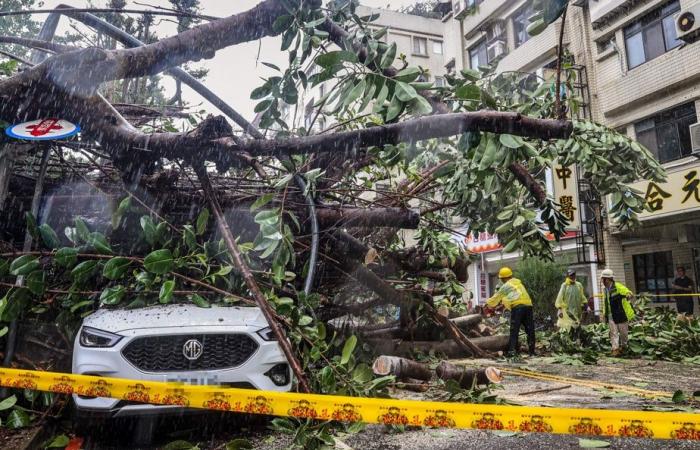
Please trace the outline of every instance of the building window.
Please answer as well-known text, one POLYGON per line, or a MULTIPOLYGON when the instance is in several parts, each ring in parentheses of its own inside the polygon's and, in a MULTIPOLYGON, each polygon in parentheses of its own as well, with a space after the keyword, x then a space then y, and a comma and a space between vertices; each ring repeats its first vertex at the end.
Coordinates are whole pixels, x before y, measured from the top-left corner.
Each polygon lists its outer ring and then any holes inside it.
POLYGON ((438 76, 436 76, 435 79, 435 87, 446 87, 445 78, 438 76))
POLYGON ((488 58, 487 43, 485 39, 469 50, 470 61, 470 65, 471 69, 478 69, 479 66, 484 66, 489 64, 488 58))
POLYGON ((442 41, 432 41, 433 53, 436 54, 442 55, 443 53, 443 45, 442 41))
POLYGON ((420 55, 426 55, 428 54, 427 47, 427 39, 425 38, 417 37, 413 37, 413 54, 420 55))
POLYGON ((680 3, 676 0, 663 7, 651 12, 629 26, 624 30, 628 67, 631 69, 657 57, 680 45, 681 41, 677 39, 673 15, 680 10, 680 3))
POLYGON ((697 121, 696 109, 694 103, 688 103, 639 122, 635 124, 636 140, 649 149, 661 163, 683 158, 691 153, 691 140, 689 126, 697 121))
POLYGON ((530 35, 528 34, 527 29, 530 23, 529 18, 533 15, 533 11, 532 2, 525 7, 520 10, 514 15, 513 20, 515 35, 515 48, 519 47, 530 39, 530 35))
POLYGON ((664 252, 659 252, 635 255, 633 257, 635 287, 637 293, 646 292, 654 294, 667 294, 671 292, 671 287, 674 277, 674 268, 671 250, 664 252))

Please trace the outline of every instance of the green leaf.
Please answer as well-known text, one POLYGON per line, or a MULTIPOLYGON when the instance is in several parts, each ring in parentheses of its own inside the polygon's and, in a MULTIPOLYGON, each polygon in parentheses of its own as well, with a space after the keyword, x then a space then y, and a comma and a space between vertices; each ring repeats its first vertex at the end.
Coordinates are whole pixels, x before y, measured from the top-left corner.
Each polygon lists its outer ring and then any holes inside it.
POLYGON ((39 228, 39 232, 44 243, 46 247, 52 249, 56 248, 60 245, 60 241, 55 231, 47 224, 42 224, 39 228))
POLYGON ((25 411, 17 409, 13 409, 7 417, 5 425, 9 428, 14 429, 26 427, 30 424, 30 417, 25 411))
POLYGON ((366 83, 365 79, 363 79, 354 86, 343 100, 343 105, 349 105, 360 97, 363 93, 366 87, 366 83))
POLYGON ((10 267, 10 273, 15 276, 25 276, 32 272, 40 267, 40 262, 37 256, 30 255, 22 255, 11 262, 10 267))
POLYGON ((125 288, 121 286, 116 286, 105 288, 102 292, 100 296, 100 302, 105 305, 109 305, 110 306, 119 304, 124 297, 126 293, 125 288))
POLYGON ((477 81, 481 79, 481 72, 475 69, 462 69, 461 73, 465 79, 472 81, 477 81))
POLYGON ((416 67, 408 67, 400 71, 399 71, 393 79, 397 81, 405 82, 409 83, 415 81, 421 74, 421 70, 416 67))
POLYGON ((403 102, 408 102, 412 100, 418 96, 418 94, 414 88, 409 84, 402 82, 397 82, 395 89, 395 96, 403 102))
POLYGON ((103 276, 108 279, 112 280, 116 280, 124 276, 128 269, 131 262, 128 258, 122 257, 115 257, 107 261, 103 269, 103 276))
POLYGON ((26 278, 26 285, 29 290, 36 296, 42 296, 45 290, 45 272, 42 270, 37 270, 30 273, 26 278))
POLYGON ((242 438, 238 438, 228 442, 225 446, 225 450, 248 450, 253 448, 252 444, 249 440, 242 438))
POLYGON ((504 253, 510 253, 514 251, 517 247, 519 243, 518 242, 517 240, 512 240, 506 244, 502 251, 504 253))
POLYGON ((673 393, 672 401, 675 403, 682 403, 686 401, 687 399, 685 395, 682 390, 678 390, 673 393))
POLYGON ((316 64, 324 68, 330 68, 345 61, 354 63, 358 62, 357 56, 354 53, 346 51, 332 51, 319 55, 315 60, 316 64))
POLYGON ((162 285, 160 289, 159 296, 159 302, 165 304, 171 301, 173 293, 175 286, 174 280, 166 280, 162 285))
POLYGON ((74 266, 77 262, 78 249, 69 247, 65 247, 58 250, 55 255, 54 259, 56 263, 60 266, 68 268, 74 266))
POLYGON ((94 304, 93 300, 85 300, 72 305, 70 308, 71 313, 75 313, 78 310, 85 306, 92 305, 94 304))
POLYGON ((15 395, 11 395, 13 396, 8 397, 1 401, 0 402, 0 411, 3 411, 9 409, 15 405, 17 401, 17 399, 15 395))
POLYGON ((131 205, 131 197, 127 196, 119 203, 118 207, 112 215, 112 228, 114 229, 118 228, 121 223, 122 219, 124 215, 129 209, 131 205))
POLYGON ((403 109, 403 103, 396 97, 398 96, 393 96, 387 112, 385 122, 389 122, 398 117, 401 113, 403 109))
POLYGON ((0 277, 3 277, 8 274, 10 269, 10 262, 4 259, 0 259, 0 277))
POLYGON ((90 231, 84 221, 80 217, 76 217, 74 220, 75 229, 78 240, 84 242, 88 242, 89 240, 90 231))
POLYGON ((277 224, 279 219, 279 213, 277 209, 268 210, 260 211, 254 218, 255 222, 262 226, 272 226, 277 224))
POLYGON ((156 229, 155 225, 152 220, 149 216, 142 216, 140 220, 140 224, 144 233, 144 237, 148 243, 152 246, 154 246, 156 242, 156 229))
POLYGON ((353 381, 357 382, 362 384, 370 382, 373 378, 373 374, 372 370, 368 365, 364 363, 360 363, 354 368, 352 375, 353 381))
POLYGON ((271 92, 272 91, 270 83, 265 83, 265 84, 259 87, 254 89, 251 93, 250 98, 253 100, 258 100, 267 97, 271 92))
POLYGON ((380 62, 380 69, 386 69, 392 65, 396 56, 397 46, 395 42, 391 43, 391 44, 383 55, 380 62))
POLYGON ((343 348, 342 353, 341 360, 341 364, 345 364, 349 361, 356 346, 357 342, 357 338, 355 335, 351 335, 346 341, 343 348))
POLYGON ((607 448, 611 446, 610 442, 606 441, 590 439, 579 438, 579 446, 582 448, 607 448))
POLYGON ((416 115, 423 115, 432 113, 433 109, 432 105, 422 96, 418 95, 411 103, 411 107, 416 115))
POLYGON ((169 443, 162 447, 162 450, 198 450, 199 447, 189 442, 182 440, 176 440, 178 441, 173 441, 169 443))
POLYGON ((518 136, 507 134, 502 134, 499 136, 499 140, 502 145, 508 148, 517 149, 523 146, 524 144, 523 140, 518 136))
POLYGON ((64 434, 63 434, 56 436, 47 446, 47 448, 64 448, 69 444, 70 440, 70 438, 64 434))
POLYGON ((291 25, 294 21, 294 16, 290 15, 283 15, 278 17, 273 23, 272 28, 275 33, 279 34, 287 30, 291 25))
POLYGON ((474 101, 480 101, 481 97, 481 90, 478 85, 472 84, 464 84, 455 90, 456 97, 467 100, 474 101))
POLYGON ((208 208, 204 208, 200 213, 197 218, 196 225, 196 234, 201 236, 205 232, 207 227, 210 215, 208 208))
POLYGON ((273 193, 269 193, 271 194, 266 194, 261 196, 250 205, 250 210, 251 212, 262 207, 266 205, 274 198, 275 198, 275 194, 273 193))
POLYGON ((98 253, 105 254, 112 254, 113 252, 107 241, 105 236, 101 233, 97 232, 90 233, 87 243, 88 242, 98 253))
POLYGON ((169 249, 161 249, 152 252, 145 257, 144 262, 144 266, 148 272, 162 275, 171 271, 174 266, 174 259, 172 253, 169 249))
POLYGON ((34 240, 38 240, 39 236, 39 232, 35 216, 30 212, 25 212, 25 216, 27 227, 27 229, 34 240))
POLYGON ((79 264, 72 269, 71 274, 75 282, 81 282, 87 280, 93 273, 99 261, 93 260, 88 260, 90 261, 85 261, 79 264))
POLYGON ((198 294, 192 294, 191 299, 192 303, 193 303, 197 306, 203 308, 210 308, 211 306, 209 302, 204 298, 198 294))

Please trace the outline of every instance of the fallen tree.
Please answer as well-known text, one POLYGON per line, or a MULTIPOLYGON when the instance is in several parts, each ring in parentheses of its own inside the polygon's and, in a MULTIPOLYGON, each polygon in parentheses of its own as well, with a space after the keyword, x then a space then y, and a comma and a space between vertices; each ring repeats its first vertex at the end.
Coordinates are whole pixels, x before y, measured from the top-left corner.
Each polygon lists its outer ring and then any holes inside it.
MULTIPOLYGON (((65 170, 48 171, 46 198, 69 181, 87 184, 112 206, 90 221, 59 215, 28 226, 34 237, 31 252, 16 250, 24 232, 16 224, 25 211, 9 197, 4 205, 15 205, 2 236, 9 248, 4 294, 25 306, 13 318, 32 313, 35 303, 45 304, 46 289, 13 288, 14 277, 61 277, 61 283, 47 283, 56 291, 47 309, 77 322, 80 315, 100 306, 119 306, 123 299, 112 294, 136 287, 158 292, 145 261, 151 254, 175 254, 186 273, 172 272, 172 282, 191 293, 180 300, 193 301, 207 292, 260 307, 280 342, 303 390, 315 390, 342 371, 320 377, 311 362, 332 352, 323 322, 345 315, 375 321, 398 312, 401 333, 438 323, 448 342, 384 342, 390 354, 442 352, 448 355, 480 355, 505 348, 504 336, 469 339, 474 326, 458 324, 437 312, 439 303, 460 303, 468 259, 450 237, 455 218, 470 218, 470 232, 497 231, 507 250, 547 256, 552 246, 544 231, 561 238, 568 222, 559 205, 547 196, 536 176, 555 162, 577 165, 603 195, 613 196, 612 214, 624 225, 633 224, 645 200, 624 184, 640 178, 660 180, 664 173, 646 149, 612 130, 590 122, 566 120, 559 115, 561 98, 545 87, 526 92, 518 90, 522 76, 465 70, 448 77, 449 85, 441 89, 418 80, 424 71, 412 66, 396 68, 396 46, 382 41, 381 31, 356 16, 352 2, 322 9, 319 2, 264 0, 251 9, 145 45, 85 12, 60 11, 131 47, 107 49, 51 44, 53 30, 30 40, 0 40, 54 51, 46 60, 17 58, 24 70, 13 67, 0 80, 0 120, 9 124, 51 115, 81 124, 81 140, 55 144, 51 152, 65 170), (279 34, 291 62, 251 93, 260 117, 254 126, 204 86, 189 79, 175 66, 208 58, 228 46, 279 34), (105 86, 166 73, 195 87, 241 129, 235 129, 223 116, 193 119, 195 126, 185 131, 134 127, 134 106, 120 104, 105 86), (283 106, 297 108, 301 89, 336 83, 314 113, 337 123, 329 130, 300 127, 282 115, 283 106), (141 278, 95 276, 115 257, 144 268, 141 278), (67 253, 92 266, 90 281, 55 270, 67 253), (400 229, 415 229, 416 246, 406 250, 397 242, 400 229), (78 296, 73 291, 106 293, 78 296), (611 164, 600 171, 601 158, 611 164), (209 210, 217 225, 208 224, 209 210), (65 237, 53 230, 70 230, 65 237)), ((34 191, 35 176, 28 182, 17 174, 13 181, 26 192, 34 191)), ((19 148, 18 165, 33 168, 27 148, 19 148)), ((143 304, 159 300, 147 295, 143 304)))

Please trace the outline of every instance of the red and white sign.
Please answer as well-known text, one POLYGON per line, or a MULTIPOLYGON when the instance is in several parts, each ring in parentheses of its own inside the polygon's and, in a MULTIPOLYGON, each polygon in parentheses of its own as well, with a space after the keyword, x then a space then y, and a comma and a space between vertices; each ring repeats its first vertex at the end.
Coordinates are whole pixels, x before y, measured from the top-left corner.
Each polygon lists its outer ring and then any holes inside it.
MULTIPOLYGON (((467 250, 472 253, 487 253, 501 250, 502 246, 496 234, 491 234, 486 232, 482 232, 477 235, 470 233, 465 239, 467 250)), ((568 231, 560 238, 563 240, 572 239, 576 237, 577 233, 574 231, 568 231)), ((546 232, 546 237, 548 240, 553 241, 554 237, 550 232, 546 232)))
POLYGON ((6 134, 11 137, 19 139, 30 140, 51 140, 67 138, 77 134, 80 130, 79 126, 62 119, 50 118, 45 119, 41 119, 14 125, 6 129, 6 134))

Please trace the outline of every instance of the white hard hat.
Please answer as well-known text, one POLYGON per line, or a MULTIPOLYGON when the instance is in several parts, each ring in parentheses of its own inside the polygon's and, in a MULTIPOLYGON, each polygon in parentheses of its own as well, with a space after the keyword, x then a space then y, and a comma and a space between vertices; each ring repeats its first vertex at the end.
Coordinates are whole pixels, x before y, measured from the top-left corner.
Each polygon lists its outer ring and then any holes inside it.
POLYGON ((614 274, 612 270, 610 269, 606 269, 602 271, 601 275, 601 279, 604 278, 614 278, 614 274))

